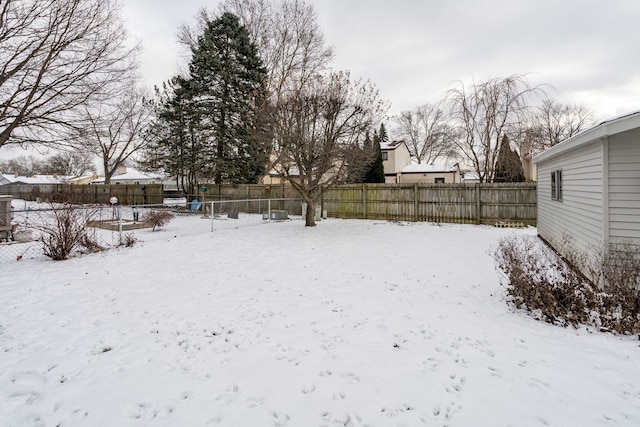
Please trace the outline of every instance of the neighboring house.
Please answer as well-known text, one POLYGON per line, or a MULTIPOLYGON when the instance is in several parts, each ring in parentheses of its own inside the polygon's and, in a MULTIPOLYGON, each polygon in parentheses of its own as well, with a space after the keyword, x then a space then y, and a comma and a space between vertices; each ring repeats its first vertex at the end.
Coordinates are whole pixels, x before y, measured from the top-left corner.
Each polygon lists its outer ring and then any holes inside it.
POLYGON ((480 183, 480 179, 478 173, 474 171, 463 171, 462 173, 461 171, 462 182, 465 183, 480 183))
MULTIPOLYGON (((270 172, 261 179, 261 183, 269 185, 279 185, 287 183, 287 179, 284 178, 283 173, 283 169, 281 165, 276 165, 269 171, 270 172)), ((288 169, 287 175, 290 179, 299 180, 299 172, 297 166, 294 165, 288 169)))
MULTIPOLYGON (((272 185, 281 185, 287 183, 289 179, 285 179, 283 175, 274 169, 272 169, 269 174, 264 176, 261 180, 261 184, 272 185)), ((300 174, 294 173, 289 173, 290 179, 298 180, 300 174)))
POLYGON ((443 164, 425 164, 411 163, 403 168, 398 179, 400 183, 448 183, 462 183, 461 174, 457 164, 453 165, 443 164))
MULTIPOLYGON (((278 161, 277 153, 272 153, 270 158, 271 170, 260 179, 260 183, 270 185, 280 185, 288 183, 293 180, 293 181, 300 182, 300 172, 298 166, 293 161, 285 162, 278 161)), ((342 178, 346 169, 342 159, 335 159, 333 162, 333 167, 325 172, 321 180, 321 184, 333 180, 337 177, 342 178)))
MULTIPOLYGON (((570 251, 578 251, 588 256, 599 253, 611 243, 626 241, 640 245, 640 111, 603 122, 543 152, 533 159, 537 167, 538 216, 537 220, 538 234, 564 256, 571 257, 570 251)), ((589 276, 588 261, 579 266, 585 274, 589 276)))
MULTIPOLYGON (((132 168, 122 167, 121 166, 111 178, 110 184, 162 184, 162 176, 147 174, 132 168)), ((92 184, 104 184, 104 177, 91 181, 92 184)))
POLYGON ((385 183, 462 183, 460 171, 458 165, 438 164, 423 164, 415 163, 412 158, 409 149, 404 141, 394 141, 381 144, 381 148, 385 175, 385 183))
POLYGON ((403 169, 412 162, 411 156, 408 147, 404 141, 381 142, 381 147, 383 162, 385 177, 385 183, 401 183, 400 176, 403 169))
POLYGON ((50 184, 64 184, 69 177, 60 175, 43 175, 21 176, 14 174, 4 174, 0 173, 0 185, 27 185, 50 184))
POLYGON ((78 176, 70 177, 66 182, 66 184, 79 185, 86 185, 90 184, 97 179, 99 179, 98 175, 94 173, 94 174, 90 175, 78 176))

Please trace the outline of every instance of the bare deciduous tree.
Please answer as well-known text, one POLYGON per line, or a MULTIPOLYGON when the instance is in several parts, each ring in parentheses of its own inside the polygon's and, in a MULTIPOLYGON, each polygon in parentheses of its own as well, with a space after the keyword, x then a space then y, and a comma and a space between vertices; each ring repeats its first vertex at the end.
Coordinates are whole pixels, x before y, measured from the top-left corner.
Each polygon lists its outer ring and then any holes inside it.
POLYGON ((57 174, 71 176, 80 176, 86 173, 94 170, 94 162, 93 155, 85 150, 77 150, 73 151, 65 151, 54 155, 44 160, 42 165, 43 171, 40 173, 49 174, 57 174))
POLYGON ((34 156, 30 155, 28 156, 22 155, 11 159, 0 161, 0 172, 25 176, 29 176, 40 172, 41 161, 34 156))
POLYGON ((76 151, 64 151, 53 155, 49 157, 40 159, 32 155, 26 156, 18 156, 12 159, 0 161, 0 172, 29 176, 37 174, 81 175, 88 171, 92 171, 94 167, 92 155, 84 151, 78 150, 76 151))
POLYGON ((289 93, 277 107, 276 133, 279 143, 276 159, 272 167, 296 189, 307 204, 306 219, 306 226, 314 226, 315 205, 324 191, 332 185, 343 182, 347 179, 347 165, 345 152, 386 113, 388 106, 379 97, 377 89, 370 82, 352 81, 348 73, 336 72, 324 75, 315 75, 298 93, 289 93))
POLYGON ((462 82, 458 82, 457 87, 450 90, 447 95, 449 106, 456 128, 452 141, 467 164, 471 166, 477 174, 480 182, 488 182, 492 181, 501 139, 504 135, 509 135, 513 132, 518 133, 522 129, 532 105, 532 98, 540 94, 543 90, 538 87, 531 87, 524 75, 512 75, 504 78, 493 78, 483 83, 466 86, 462 82))
POLYGON ((559 143, 577 134, 588 126, 592 120, 593 116, 592 112, 587 106, 580 104, 563 104, 551 98, 545 98, 535 112, 534 123, 534 134, 537 138, 537 143, 533 145, 539 151, 543 150, 559 143))
POLYGON ((412 157, 416 159, 418 163, 422 163, 431 164, 439 158, 448 158, 455 155, 455 150, 452 146, 451 141, 451 130, 448 118, 440 105, 427 103, 412 110, 404 111, 394 119, 398 127, 396 131, 399 135, 406 143, 412 157))
POLYGON ((146 143, 143 132, 151 117, 151 106, 146 100, 144 90, 139 87, 130 87, 130 89, 122 91, 117 98, 97 106, 84 108, 84 119, 88 124, 87 129, 81 131, 77 138, 82 147, 100 157, 104 175, 105 184, 109 184, 111 178, 118 168, 123 165, 133 155, 144 147, 146 143))
POLYGON ((0 147, 12 143, 54 143, 66 140, 68 128, 78 129, 82 126, 81 118, 76 114, 80 106, 105 97, 104 86, 116 81, 122 81, 132 68, 138 46, 131 47, 126 45, 126 32, 120 14, 120 4, 115 0, 4 0, 0 5, 0 141, 0 147))

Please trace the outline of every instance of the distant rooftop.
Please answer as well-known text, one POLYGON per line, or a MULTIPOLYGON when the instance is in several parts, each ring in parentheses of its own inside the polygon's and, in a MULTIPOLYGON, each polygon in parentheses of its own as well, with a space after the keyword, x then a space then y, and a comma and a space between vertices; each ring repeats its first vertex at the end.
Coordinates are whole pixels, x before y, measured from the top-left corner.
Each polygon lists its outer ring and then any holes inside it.
POLYGON ((404 144, 404 140, 399 141, 382 142, 380 145, 382 150, 393 150, 404 144))
POLYGON ((456 165, 451 165, 446 163, 424 164, 416 163, 412 163, 402 168, 402 173, 427 173, 450 172, 456 172, 458 169, 456 165))

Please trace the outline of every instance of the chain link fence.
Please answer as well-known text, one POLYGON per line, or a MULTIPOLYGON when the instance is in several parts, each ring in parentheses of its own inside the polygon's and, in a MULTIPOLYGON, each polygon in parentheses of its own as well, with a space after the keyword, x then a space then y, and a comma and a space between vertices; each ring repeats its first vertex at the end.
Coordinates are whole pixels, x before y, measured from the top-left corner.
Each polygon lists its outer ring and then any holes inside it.
POLYGON ((117 204, 109 205, 74 205, 31 202, 13 199, 10 212, 0 212, 0 214, 10 218, 11 230, 0 234, 0 263, 31 259, 45 258, 45 243, 52 234, 64 234, 69 232, 60 230, 65 227, 80 227, 88 241, 96 244, 84 247, 83 251, 106 250, 156 240, 170 240, 175 238, 212 232, 223 229, 256 226, 277 220, 288 219, 301 212, 301 201, 296 199, 281 199, 265 200, 255 199, 200 202, 196 200, 189 202, 185 198, 175 199, 165 199, 163 204, 144 204, 125 206, 117 204))

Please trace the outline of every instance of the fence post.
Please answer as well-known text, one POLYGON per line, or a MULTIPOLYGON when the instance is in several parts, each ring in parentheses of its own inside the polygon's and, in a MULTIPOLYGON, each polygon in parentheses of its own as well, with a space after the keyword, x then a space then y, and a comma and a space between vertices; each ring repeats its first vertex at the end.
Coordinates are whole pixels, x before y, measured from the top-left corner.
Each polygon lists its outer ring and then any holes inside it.
POLYGON ((213 234, 213 219, 214 217, 213 212, 214 207, 215 209, 214 203, 215 205, 215 200, 211 200, 211 231, 213 234))
POLYGON ((271 220, 271 199, 269 199, 268 202, 268 221, 270 224, 271 220))
POLYGON ((367 219, 367 187, 365 183, 363 183, 362 186, 363 196, 362 194, 363 212, 363 219, 367 219))
POLYGON ((418 222, 418 183, 414 183, 414 222, 418 222))
POLYGON ((476 224, 481 224, 481 210, 480 189, 480 183, 476 183, 475 186, 476 209, 476 224))
POLYGON ((123 239, 122 230, 123 232, 122 223, 122 218, 121 209, 121 205, 118 203, 116 207, 117 209, 118 224, 119 234, 119 244, 122 245, 123 239))

